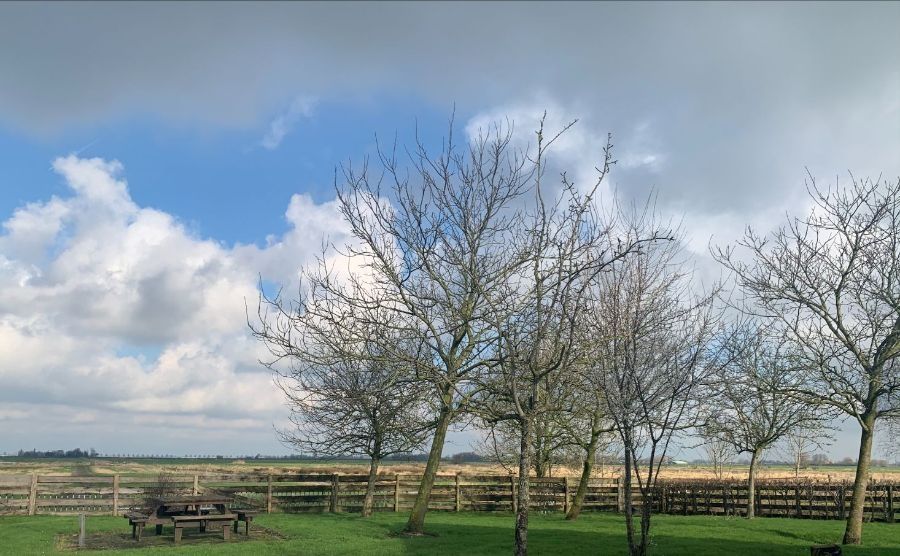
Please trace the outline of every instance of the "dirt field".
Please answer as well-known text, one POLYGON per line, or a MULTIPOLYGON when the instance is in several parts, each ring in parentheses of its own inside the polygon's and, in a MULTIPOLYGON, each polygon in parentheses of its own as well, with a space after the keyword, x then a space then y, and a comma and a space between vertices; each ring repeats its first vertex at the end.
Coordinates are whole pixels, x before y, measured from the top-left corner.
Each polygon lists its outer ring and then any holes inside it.
MULTIPOLYGON (((43 475, 70 475, 74 476, 124 474, 135 475, 156 474, 162 471, 178 474, 213 473, 261 473, 314 472, 354 474, 366 472, 367 463, 344 461, 326 462, 255 460, 194 460, 190 459, 140 460, 111 458, 79 459, 36 459, 2 458, 0 462, 0 474, 12 474, 35 473, 43 475)), ((833 481, 852 480, 855 470, 853 466, 820 466, 801 470, 801 477, 833 481)), ((664 466, 662 477, 692 479, 715 479, 715 475, 710 466, 690 464, 664 466)), ((442 463, 439 473, 456 474, 506 474, 508 470, 497 464, 461 464, 442 463)), ((423 463, 403 463, 389 462, 382 466, 382 473, 421 473, 424 467, 423 463)), ((794 470, 785 466, 762 466, 760 478, 793 478, 794 470)), ((875 480, 900 480, 900 467, 878 467, 873 469, 872 475, 875 480)), ((617 477, 621 472, 621 466, 597 465, 594 471, 595 477, 617 477)), ((748 466, 735 465, 725 469, 725 476, 737 479, 745 479, 748 466)), ((552 476, 578 476, 581 469, 557 467, 552 470, 552 476)))

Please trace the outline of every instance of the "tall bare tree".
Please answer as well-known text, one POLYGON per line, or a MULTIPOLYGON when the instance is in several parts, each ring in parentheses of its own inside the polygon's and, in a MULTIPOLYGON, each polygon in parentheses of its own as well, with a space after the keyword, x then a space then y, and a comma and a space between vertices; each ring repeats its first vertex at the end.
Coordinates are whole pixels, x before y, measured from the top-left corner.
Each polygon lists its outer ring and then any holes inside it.
POLYGON ((336 185, 339 207, 354 239, 345 249, 346 256, 363 262, 356 273, 366 277, 367 288, 342 299, 349 306, 368 307, 374 303, 390 315, 387 325, 417 346, 415 350, 396 350, 389 342, 380 346, 385 354, 415 370, 415 379, 426 386, 434 416, 431 422, 432 439, 424 475, 405 530, 411 534, 422 534, 426 512, 449 426, 467 409, 474 378, 490 358, 496 332, 485 323, 486 299, 506 278, 508 253, 505 247, 516 219, 513 204, 531 187, 534 170, 527 160, 510 146, 510 134, 495 128, 459 147, 454 140, 452 121, 450 133, 439 153, 431 154, 419 139, 401 163, 396 147, 389 151, 379 148, 379 170, 373 171, 366 162, 360 167, 346 164, 336 185))
MULTIPOLYGON (((603 395, 607 414, 612 421, 624 449, 624 476, 626 534, 630 553, 634 556, 643 556, 648 552, 652 507, 661 466, 673 437, 694 425, 700 386, 705 383, 708 372, 707 349, 716 324, 712 308, 713 295, 697 295, 680 258, 679 242, 650 245, 641 256, 625 259, 598 277, 591 322, 594 332, 596 386, 603 395), (636 536, 632 512, 632 488, 636 483, 642 495, 639 529, 636 536)), ((639 220, 636 232, 643 229, 639 220)))
POLYGON ((738 454, 745 453, 750 455, 746 517, 751 520, 755 515, 755 499, 757 470, 764 452, 770 449, 792 432, 821 423, 826 417, 819 406, 812 405, 794 393, 802 377, 802 360, 793 353, 784 338, 778 338, 756 322, 750 321, 737 324, 723 332, 717 351, 719 359, 710 400, 715 409, 706 418, 705 430, 730 445, 738 454))
POLYGON ((607 141, 596 181, 582 192, 562 173, 562 189, 555 196, 543 182, 548 149, 574 122, 546 138, 543 118, 537 132, 536 149, 531 158, 535 169, 534 202, 528 209, 512 245, 514 266, 504 289, 498 289, 492 300, 494 323, 499 340, 496 349, 497 362, 485 382, 485 391, 490 397, 490 403, 481 406, 489 421, 511 420, 520 434, 515 538, 517 555, 526 555, 530 501, 530 474, 535 447, 535 428, 545 422, 540 417, 560 410, 556 388, 572 377, 579 326, 589 298, 588 293, 594 277, 619 260, 627 257, 642 244, 663 237, 657 231, 649 230, 646 236, 614 237, 616 222, 602 215, 593 200, 613 164, 611 139, 607 141))
POLYGON ((900 248, 900 179, 894 182, 853 179, 847 187, 819 188, 811 175, 806 185, 814 207, 806 217, 795 218, 765 237, 749 229, 736 248, 716 249, 713 255, 732 271, 756 313, 778 325, 783 336, 790 339, 810 370, 803 386, 796 391, 809 402, 833 407, 856 420, 861 428, 859 454, 850 509, 843 541, 846 545, 861 543, 864 502, 875 431, 879 420, 900 415, 900 363, 900 248))

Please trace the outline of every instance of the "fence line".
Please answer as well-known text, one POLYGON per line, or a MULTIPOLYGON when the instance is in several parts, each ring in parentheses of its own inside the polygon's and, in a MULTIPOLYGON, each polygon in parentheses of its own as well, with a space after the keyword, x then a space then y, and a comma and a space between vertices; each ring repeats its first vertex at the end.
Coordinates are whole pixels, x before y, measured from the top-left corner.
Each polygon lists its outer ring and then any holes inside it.
MULTIPOLYGON (((180 492, 214 492, 233 496, 238 505, 270 512, 356 512, 361 510, 366 488, 367 474, 286 473, 282 474, 201 474, 165 477, 166 484, 180 492)), ((31 474, 27 475, 0 475, 0 514, 65 514, 82 513, 118 515, 130 508, 141 506, 146 492, 158 486, 159 475, 124 475, 68 476, 31 474)), ((754 498, 756 515, 816 519, 844 519, 848 513, 852 484, 844 482, 796 482, 759 480, 754 498)), ((746 482, 705 480, 663 480, 647 501, 655 512, 686 515, 744 515, 749 497, 746 482)), ((431 511, 512 511, 515 506, 516 477, 508 475, 442 475, 437 476, 429 505, 431 511)), ((412 508, 422 475, 402 474, 382 474, 377 477, 374 496, 374 510, 401 512, 412 508)), ((569 510, 576 488, 568 477, 531 479, 531 506, 534 511, 557 512, 569 510)), ((894 522, 900 502, 900 482, 869 482, 864 515, 869 520, 894 522)), ((624 489, 620 478, 591 479, 584 501, 584 511, 624 511, 624 489)), ((633 492, 635 507, 645 503, 636 487, 633 492)))

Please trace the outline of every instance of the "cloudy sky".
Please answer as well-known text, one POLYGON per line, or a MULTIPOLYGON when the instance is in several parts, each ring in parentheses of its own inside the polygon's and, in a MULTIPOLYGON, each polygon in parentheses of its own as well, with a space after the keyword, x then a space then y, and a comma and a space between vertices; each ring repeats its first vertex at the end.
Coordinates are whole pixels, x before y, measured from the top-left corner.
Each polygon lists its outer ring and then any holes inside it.
MULTIPOLYGON (((439 142, 454 108, 460 132, 507 116, 528 133, 544 109, 554 124, 580 119, 554 156, 577 176, 588 176, 608 131, 614 134, 618 163, 610 185, 625 196, 640 198, 655 189, 663 210, 682 217, 699 266, 710 270, 707 244, 733 241, 748 223, 765 230, 805 207, 805 168, 825 183, 855 175, 897 179, 900 165, 900 3, 503 4, 350 4, 72 3, 0 4, 0 451, 82 447, 109 453, 235 454, 285 452, 272 431, 287 415, 268 373, 259 367, 260 347, 247 337, 244 302, 255 303, 257 279, 289 284, 326 238, 340 242, 344 233, 332 201, 334 165, 373 153, 376 135, 409 139, 417 128, 427 141, 439 142)), ((831 453, 851 456, 855 426, 849 426, 831 453)), ((456 434, 447 454, 468 449, 466 434, 456 434)))

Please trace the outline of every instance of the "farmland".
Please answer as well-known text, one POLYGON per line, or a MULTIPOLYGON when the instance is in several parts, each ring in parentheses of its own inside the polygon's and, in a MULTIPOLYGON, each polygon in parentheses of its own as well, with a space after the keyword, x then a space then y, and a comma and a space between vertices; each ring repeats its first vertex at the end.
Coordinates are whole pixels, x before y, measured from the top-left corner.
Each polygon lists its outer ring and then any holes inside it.
MULTIPOLYGON (((363 473, 369 463, 362 460, 344 460, 324 461, 268 459, 122 458, 59 459, 39 458, 0 457, 0 474, 36 473, 46 475, 145 475, 165 472, 178 474, 213 473, 233 474, 244 473, 363 473)), ((799 478, 821 481, 852 481, 856 466, 847 465, 822 465, 802 468, 799 478)), ((711 467, 702 464, 664 466, 660 478, 673 479, 711 479, 716 477, 711 467)), ((443 474, 503 474, 509 472, 504 466, 488 463, 476 463, 456 464, 445 462, 439 467, 443 474)), ((417 462, 384 462, 380 472, 387 474, 421 474, 425 465, 417 462)), ((787 465, 765 465, 760 468, 758 477, 762 479, 794 478, 794 470, 787 465)), ((871 474, 874 480, 900 480, 900 466, 873 467, 871 474)), ((621 467, 617 465, 597 465, 593 471, 596 478, 612 478, 621 475, 621 467)), ((746 480, 748 466, 736 464, 725 468, 723 478, 738 480, 746 480)), ((559 466, 552 469, 552 476, 578 477, 580 468, 559 466)))

